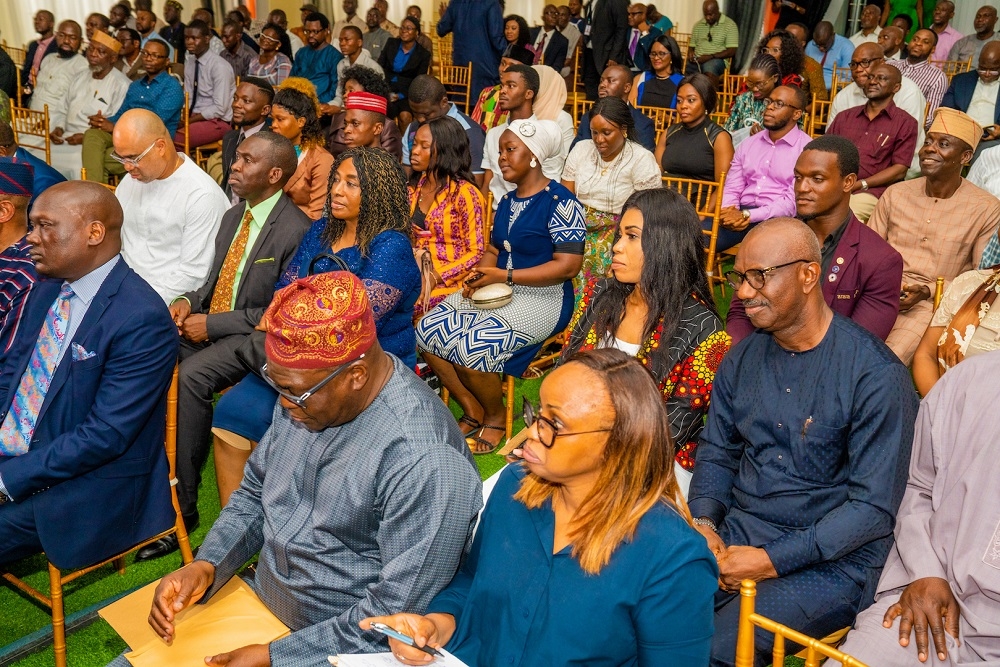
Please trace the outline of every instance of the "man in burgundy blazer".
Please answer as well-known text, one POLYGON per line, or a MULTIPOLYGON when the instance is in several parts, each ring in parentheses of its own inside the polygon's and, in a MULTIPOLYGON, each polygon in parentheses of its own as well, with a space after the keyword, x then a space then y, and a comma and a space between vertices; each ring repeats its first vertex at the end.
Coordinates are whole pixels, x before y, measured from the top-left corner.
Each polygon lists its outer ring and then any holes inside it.
MULTIPOLYGON (((849 318, 884 340, 892 329, 898 314, 900 287, 902 283, 903 261, 901 255, 877 234, 858 220, 850 210, 850 196, 855 187, 859 165, 859 154, 854 144, 841 136, 825 135, 806 145, 795 166, 795 190, 797 214, 816 233, 822 249, 823 293, 826 301, 834 311, 849 318)), ((734 298, 728 314, 726 328, 735 344, 752 333, 755 329, 746 315, 742 301, 734 298)), ((766 298, 767 284, 760 293, 766 298)))

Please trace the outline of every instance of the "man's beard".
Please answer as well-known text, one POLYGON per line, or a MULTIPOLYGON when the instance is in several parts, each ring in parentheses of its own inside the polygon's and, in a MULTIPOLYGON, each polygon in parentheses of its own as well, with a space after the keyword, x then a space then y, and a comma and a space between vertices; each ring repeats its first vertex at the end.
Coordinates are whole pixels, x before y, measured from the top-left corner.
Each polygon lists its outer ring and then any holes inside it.
POLYGON ((66 59, 71 57, 77 54, 77 51, 70 49, 64 49, 60 47, 57 50, 59 57, 66 59))

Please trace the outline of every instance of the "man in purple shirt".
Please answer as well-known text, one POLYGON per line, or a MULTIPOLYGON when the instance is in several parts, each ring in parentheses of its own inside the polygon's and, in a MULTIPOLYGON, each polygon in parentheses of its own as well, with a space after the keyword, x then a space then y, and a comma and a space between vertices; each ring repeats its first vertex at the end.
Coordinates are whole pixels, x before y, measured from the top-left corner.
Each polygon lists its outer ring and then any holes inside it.
MULTIPOLYGON (((858 181, 859 153, 852 140, 828 134, 806 144, 794 167, 794 189, 797 215, 815 234, 821 246, 822 291, 824 299, 833 311, 851 319, 884 341, 897 319, 899 304, 899 287, 902 279, 903 261, 901 255, 876 233, 864 225, 850 212, 851 193, 858 181)), ((727 316, 726 329, 735 344, 751 334, 755 329, 746 314, 743 301, 734 298, 727 316)))
POLYGON ((26 242, 28 205, 32 195, 34 183, 34 171, 31 165, 16 158, 0 157, 0 320, 0 356, 5 355, 19 327, 25 300, 32 286, 37 280, 37 274, 29 253, 31 246, 26 242))
MULTIPOLYGON (((940 0, 933 9, 931 30, 935 32, 938 38, 931 59, 937 61, 946 60, 953 45, 962 38, 963 34, 950 25, 955 13, 955 4, 950 0, 940 0)), ((929 4, 929 0, 925 4, 929 4)))
POLYGON ((725 250, 739 243, 753 225, 767 219, 795 216, 795 204, 792 193, 794 163, 811 137, 796 126, 807 103, 806 94, 798 87, 780 86, 774 89, 765 103, 763 122, 764 129, 740 143, 735 153, 725 184, 716 250, 725 250))
POLYGON ((902 75, 898 69, 888 64, 874 66, 864 88, 868 103, 851 108, 837 115, 825 134, 842 136, 850 140, 860 152, 860 168, 851 201, 851 208, 862 222, 866 222, 874 209, 878 198, 889 185, 904 179, 916 148, 918 129, 916 119, 895 105, 893 97, 901 89, 902 75))

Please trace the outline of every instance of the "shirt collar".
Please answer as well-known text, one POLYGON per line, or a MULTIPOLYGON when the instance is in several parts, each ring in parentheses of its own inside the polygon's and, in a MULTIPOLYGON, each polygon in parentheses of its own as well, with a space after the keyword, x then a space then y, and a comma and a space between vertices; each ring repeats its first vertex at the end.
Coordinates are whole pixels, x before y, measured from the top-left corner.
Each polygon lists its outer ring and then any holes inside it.
POLYGON ((279 190, 270 197, 260 202, 255 207, 250 207, 249 203, 245 201, 245 212, 250 211, 253 216, 253 224, 260 228, 266 221, 281 195, 283 190, 279 190))
POLYGON ((73 290, 74 295, 86 304, 89 305, 112 270, 117 264, 121 257, 121 254, 116 254, 112 259, 79 279, 68 284, 73 290))

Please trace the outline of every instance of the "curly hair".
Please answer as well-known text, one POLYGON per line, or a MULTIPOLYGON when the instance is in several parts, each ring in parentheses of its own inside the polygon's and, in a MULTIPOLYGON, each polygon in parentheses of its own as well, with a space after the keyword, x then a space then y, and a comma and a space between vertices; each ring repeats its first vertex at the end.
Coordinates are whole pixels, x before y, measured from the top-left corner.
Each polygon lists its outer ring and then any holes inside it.
POLYGON ((388 102, 392 93, 388 84, 384 78, 373 69, 359 65, 355 65, 349 67, 344 70, 341 80, 345 86, 347 81, 353 80, 360 84, 365 92, 373 93, 385 98, 388 102))
POLYGON ((310 99, 308 94, 294 87, 280 87, 275 93, 272 103, 272 107, 281 107, 297 119, 305 119, 305 123, 302 129, 299 145, 304 151, 312 147, 321 147, 325 145, 325 136, 319 121, 315 92, 310 99))
POLYGON ((796 38, 788 30, 778 29, 768 33, 759 41, 758 48, 759 53, 765 53, 767 44, 773 39, 778 38, 781 44, 781 52, 778 62, 782 76, 793 74, 802 74, 804 65, 804 51, 796 38))
POLYGON ((398 161, 391 155, 381 148, 359 147, 350 149, 339 155, 333 165, 328 182, 328 192, 323 214, 327 221, 323 234, 324 243, 332 246, 340 239, 346 228, 345 222, 331 215, 331 195, 335 177, 340 165, 347 160, 352 160, 358 177, 361 194, 361 202, 356 231, 356 244, 363 256, 367 256, 371 242, 379 234, 385 231, 396 230, 409 237, 411 228, 409 217, 409 202, 404 173, 398 161))

